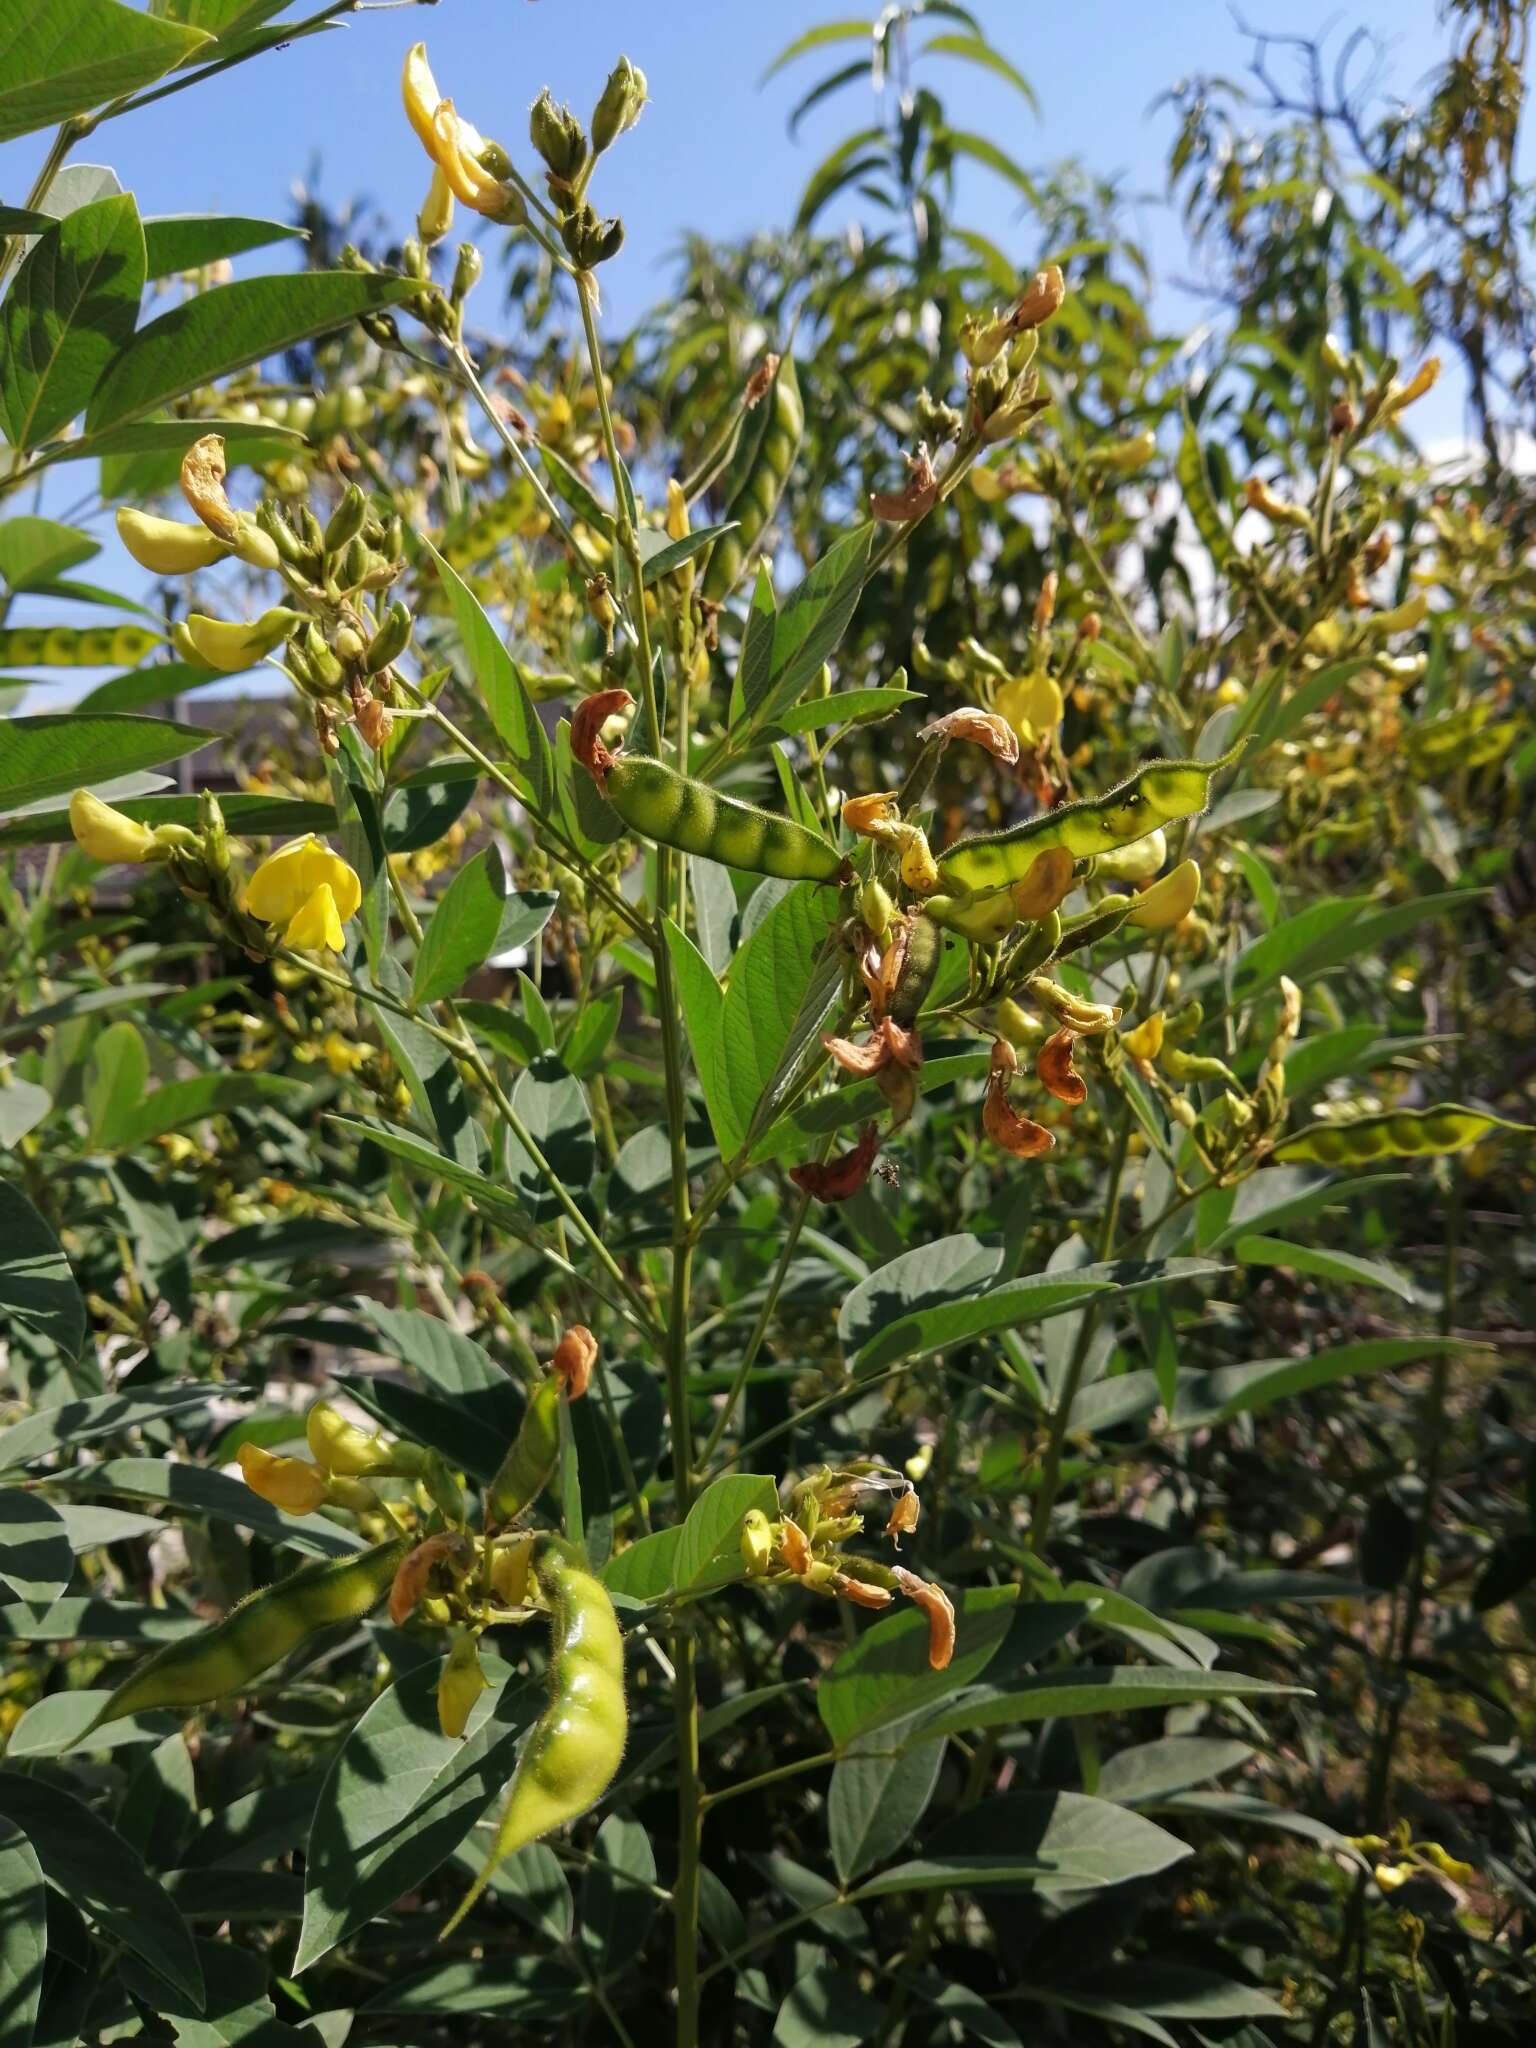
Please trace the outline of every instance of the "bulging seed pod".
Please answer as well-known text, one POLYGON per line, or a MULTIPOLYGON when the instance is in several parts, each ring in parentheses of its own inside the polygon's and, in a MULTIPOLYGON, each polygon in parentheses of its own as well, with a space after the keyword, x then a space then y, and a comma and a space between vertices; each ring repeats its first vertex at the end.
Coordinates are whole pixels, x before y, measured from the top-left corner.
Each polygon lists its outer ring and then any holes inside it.
POLYGON ((141 1664, 104 1704, 92 1727, 160 1708, 183 1708, 208 1704, 239 1692, 322 1627, 363 1618, 383 1599, 410 1544, 403 1536, 356 1556, 313 1563, 249 1597, 218 1623, 168 1644, 141 1664))
POLYGON ((1213 761, 1161 761, 1150 763, 1100 798, 1063 805, 1006 831, 968 836, 948 848, 939 858, 940 877, 947 887, 982 891, 1005 887, 1025 876, 1042 850, 1061 846, 1077 858, 1102 855, 1146 836, 1160 826, 1201 813, 1207 804, 1212 777, 1238 760, 1246 742, 1213 761))
POLYGON ((442 1933, 445 1938, 459 1925, 506 1856, 586 1812, 606 1792, 622 1760, 627 1734, 623 1642, 609 1595, 572 1546, 552 1537, 541 1537, 534 1550, 532 1572, 550 1612, 549 1705, 524 1742, 495 1839, 485 1865, 442 1933))
POLYGON ((1095 872, 1098 877, 1128 880, 1146 880, 1158 874, 1167 856, 1166 836, 1160 826, 1143 838, 1098 857, 1095 872))
POLYGON ((702 570, 702 594, 709 603, 722 603, 734 587, 749 556, 774 515, 797 456, 804 431, 804 407, 792 356, 778 357, 767 399, 748 413, 725 486, 725 520, 737 522, 735 530, 720 536, 710 549, 702 570))
POLYGON ((848 863, 828 840, 791 820, 724 795, 647 755, 613 754, 601 740, 602 725, 634 703, 627 690, 598 691, 577 707, 572 719, 571 750, 626 825, 648 839, 740 869, 790 879, 809 879, 830 884, 843 881, 848 863))
POLYGON ((1534 1127, 1451 1102, 1426 1110, 1395 1110, 1307 1125, 1277 1145, 1271 1156, 1279 1163, 1314 1163, 1327 1166, 1355 1166, 1390 1157, 1445 1156, 1467 1149, 1501 1130, 1528 1135, 1534 1127))
POLYGON ((538 1498, 553 1476, 559 1452, 559 1410, 563 1383, 558 1373, 552 1372, 532 1391, 514 1440, 497 1471, 486 1494, 486 1524, 505 1524, 525 1512, 538 1498))
POLYGON ((0 628, 0 669, 35 666, 68 668, 113 665, 134 666, 153 648, 161 643, 160 636, 142 627, 126 625, 100 628, 42 627, 0 628))
POLYGON ((124 505, 115 514, 116 530, 125 549, 137 564, 157 575, 187 574, 224 560, 231 552, 231 547, 204 526, 164 519, 124 505))

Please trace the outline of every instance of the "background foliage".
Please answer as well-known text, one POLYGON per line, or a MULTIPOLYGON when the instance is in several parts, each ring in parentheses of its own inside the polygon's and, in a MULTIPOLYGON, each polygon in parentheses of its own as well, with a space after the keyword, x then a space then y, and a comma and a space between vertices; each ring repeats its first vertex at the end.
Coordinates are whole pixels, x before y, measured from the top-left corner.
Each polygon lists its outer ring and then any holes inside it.
MULTIPOLYGON (((91 128, 305 28, 250 0, 52 0, 46 15, 0 0, 0 139, 61 127, 34 190, 8 209, 0 413, 10 451, 0 549, 9 627, 52 627, 67 600, 121 633, 122 671, 63 714, 26 708, 1 726, 0 1277, 4 1348, 0 1997, 8 2040, 391 2043, 504 2038, 814 2042, 1523 2042, 1536 1986, 1531 1742, 1536 1576, 1528 1149, 1505 1134, 1449 1158, 1266 1163, 1221 1105, 1259 1090, 1293 980, 1301 1033, 1281 1054, 1291 1130, 1350 1108, 1466 1103, 1528 1116, 1531 1030, 1531 195, 1516 176, 1530 12, 1523 0, 1453 0, 1440 68, 1411 112, 1377 98, 1357 46, 1259 42, 1249 77, 1179 85, 1169 175, 1210 295, 1195 333, 1162 332, 1123 194, 1077 165, 1041 172, 965 125, 964 73, 925 64, 925 48, 1029 87, 959 6, 918 5, 800 39, 768 87, 798 109, 836 97, 849 128, 772 232, 737 247, 690 240, 661 305, 594 365, 570 274, 527 232, 491 229, 464 336, 428 320, 408 228, 344 255, 348 225, 307 204, 303 264, 281 268, 287 224, 202 217, 141 221, 130 195, 65 182, 91 128), (1255 742, 1184 839, 1204 873, 1199 912, 1167 936, 1106 939, 1061 978, 1135 1022, 1200 1000, 1189 1085, 1082 1046, 1083 1107, 1041 1106, 1057 1147, 1025 1165, 981 1140, 990 1029, 953 944, 930 1006, 919 1106, 859 1193, 823 1207, 786 1179, 884 1108, 869 1081, 777 1083, 837 1011, 832 895, 659 856, 594 807, 562 723, 584 693, 637 675, 589 600, 594 568, 625 589, 614 510, 631 488, 655 552, 668 479, 700 471, 767 348, 793 355, 806 418, 768 551, 784 643, 744 719, 746 579, 704 671, 662 675, 693 768, 835 834, 840 796, 901 783, 925 720, 1046 671, 1064 687, 1021 778, 955 747, 934 787, 932 841, 1116 783, 1143 759, 1255 742), (537 1703, 535 1630, 486 1637, 487 1690, 462 1744, 437 1727, 442 1630, 374 1621, 322 1633, 237 1700, 87 1729, 102 1696, 141 1656, 306 1560, 357 1546, 346 1515, 282 1516, 233 1477, 242 1442, 282 1450, 322 1386, 485 1483, 558 1330, 581 1319, 604 1356, 539 1517, 585 1539, 630 1636, 631 1746, 597 1813, 511 1859, 470 1921, 437 1946, 537 1703), (171 511, 182 452, 213 424, 227 441, 235 499, 328 517, 355 480, 401 520, 411 655, 394 738, 325 756, 298 692, 251 700, 213 772, 236 844, 327 832, 365 878, 365 908, 332 975, 246 951, 159 867, 101 870, 71 844, 64 802, 83 783, 154 823, 197 818, 161 776, 207 735, 159 712, 222 679, 158 643, 189 609, 254 616, 277 586, 236 563, 129 598, 89 584, 103 516, 122 503, 171 511), (955 1661, 930 1673, 924 1625, 732 1580, 740 1521, 788 1476, 870 1455, 922 1473, 909 1562, 956 1597, 955 1661), (961 335, 1050 260, 1071 287, 1038 347, 1046 411, 905 529, 863 524, 922 440, 938 458, 965 406, 961 335), (1381 401, 1433 352, 1467 386, 1476 445, 1436 462, 1381 401), (959 162, 984 165, 1020 197, 1018 246, 1000 249, 956 213, 959 162), (859 239, 824 232, 831 201, 856 190, 871 224, 859 239), (84 507, 66 520, 34 509, 64 476, 84 507), (694 945, 653 945, 662 902, 694 945)), ((58 683, 67 643, 6 642, 17 682, 58 683)), ((732 514, 726 470, 695 503, 696 528, 732 514)))

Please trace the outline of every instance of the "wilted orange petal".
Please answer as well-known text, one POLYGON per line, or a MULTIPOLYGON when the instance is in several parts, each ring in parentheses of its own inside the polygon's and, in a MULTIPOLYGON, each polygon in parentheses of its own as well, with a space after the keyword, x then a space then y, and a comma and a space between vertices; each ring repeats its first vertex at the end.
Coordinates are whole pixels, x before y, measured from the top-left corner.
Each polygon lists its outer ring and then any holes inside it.
POLYGON ((877 1035, 862 1045, 848 1039, 824 1035, 822 1044, 835 1063, 846 1072, 863 1077, 873 1075, 890 1061, 891 1052, 883 1037, 877 1035))
POLYGON ((790 1570, 797 1575, 803 1576, 811 1567, 812 1555, 808 1538, 798 1524, 786 1518, 781 1527, 779 1545, 784 1561, 790 1570))
POLYGON ((888 1049, 890 1057, 904 1068, 915 1071, 921 1067, 923 1060, 923 1050, 920 1034, 914 1029, 906 1029, 887 1017, 881 1019, 877 1027, 877 1034, 888 1049))
POLYGON ((855 1604, 872 1609, 883 1609, 891 1604, 894 1597, 890 1590, 855 1579, 842 1572, 834 1576, 832 1583, 835 1592, 855 1604))
POLYGON ((927 455, 924 451, 909 461, 909 474, 906 486, 900 493, 873 493, 870 499, 871 514, 875 519, 890 523, 900 523, 922 517, 931 509, 937 495, 938 483, 927 455))
POLYGON ((1039 1158, 1054 1148, 1054 1135, 1043 1126, 1019 1114, 1012 1106, 1001 1088, 989 1087, 983 1110, 983 1127, 986 1135, 1014 1156, 1026 1159, 1039 1158))
POLYGON ((1000 1076, 1009 1077, 1017 1070, 1017 1054, 1014 1048, 1007 1040, 999 1038, 994 1041, 991 1052, 990 1061, 989 1086, 1000 1076))
POLYGON ((791 1170, 789 1178, 811 1197, 830 1203, 847 1199, 864 1186, 879 1150, 879 1133, 876 1124, 870 1123, 852 1150, 838 1158, 824 1162, 810 1162, 791 1170))
POLYGON ((1016 734, 1003 718, 977 707, 965 706, 941 717, 920 730, 918 737, 922 742, 942 737, 946 742, 954 740, 967 740, 979 745, 1010 765, 1019 757, 1019 742, 1016 734))
POLYGON ((894 1574, 900 1587, 926 1614, 929 1622, 929 1666, 936 1670, 947 1668, 953 1653, 956 1632, 953 1604, 941 1588, 900 1567, 895 1567, 894 1574))
POLYGON ((920 1513, 920 1499, 915 1489, 909 1489, 897 1497, 887 1524, 886 1533, 898 1546, 900 1537, 914 1531, 918 1524, 920 1513))
POLYGON ((897 809, 896 797, 888 792, 874 792, 848 798, 843 805, 842 820, 848 829, 861 836, 879 836, 879 828, 891 822, 897 809))
POLYGON ((388 1607, 390 1620, 396 1627, 404 1624, 424 1596, 432 1569, 443 1558, 462 1546, 464 1539, 454 1531, 444 1531, 428 1538, 407 1554, 397 1570, 391 1588, 388 1607))
POLYGON ((591 694, 575 707, 571 721, 571 746, 573 757, 584 765, 602 788, 613 757, 600 738, 601 729, 610 718, 630 708, 634 702, 632 695, 625 689, 611 689, 591 694))
POLYGON ((1036 1063, 1037 1077, 1045 1088, 1060 1101, 1073 1106, 1081 1104, 1086 1099, 1086 1085, 1073 1066, 1074 1033, 1064 1028, 1052 1035, 1041 1048, 1036 1063))
POLYGON ((891 1111, 891 1127, 893 1131, 901 1128, 909 1121, 915 1107, 918 1091, 914 1073, 905 1067, 893 1063, 882 1068, 875 1078, 876 1084, 891 1111))
POLYGON ((583 1325, 575 1325, 564 1332, 553 1353, 552 1368, 562 1379, 567 1398, 572 1401, 582 1398, 587 1391, 598 1354, 598 1345, 590 1329, 583 1325))

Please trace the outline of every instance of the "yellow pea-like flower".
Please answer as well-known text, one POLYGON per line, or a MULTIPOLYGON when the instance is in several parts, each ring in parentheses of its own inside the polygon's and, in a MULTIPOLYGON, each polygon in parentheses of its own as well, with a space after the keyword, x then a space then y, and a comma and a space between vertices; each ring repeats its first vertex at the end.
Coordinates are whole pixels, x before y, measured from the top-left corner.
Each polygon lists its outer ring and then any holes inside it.
POLYGON ((475 211, 499 219, 516 201, 516 191, 487 169, 481 159, 488 145, 476 129, 458 115, 453 103, 441 95, 428 61, 424 43, 417 43, 407 54, 402 76, 402 95, 408 120, 453 196, 475 211))
POLYGON ((452 1739, 461 1739, 476 1701, 488 1682, 479 1663, 475 1636, 465 1631, 454 1643, 439 1680, 437 1695, 439 1722, 442 1733, 452 1739))
POLYGON ((1015 732, 1022 744, 1028 745, 1052 731, 1060 724, 1064 709, 1063 694, 1054 678, 1041 670, 1005 682, 995 693, 993 708, 1015 732))
POLYGON ((344 950, 343 924, 356 914, 362 899, 361 883, 354 870, 322 841, 311 835, 284 846, 260 864, 247 886, 244 905, 249 914, 267 923, 284 925, 286 943, 301 950, 344 950))
POLYGON ((155 849, 155 835, 151 830, 84 789, 74 791, 69 804, 70 827, 77 844, 91 857, 102 862, 138 864, 150 859, 155 849))
POLYGON ((1186 860, 1140 895, 1129 915, 1128 922, 1142 929, 1161 930, 1175 927, 1194 907, 1201 886, 1201 872, 1197 862, 1186 860))
POLYGON ((325 1498, 326 1482, 318 1468, 304 1460, 275 1455, 253 1443, 243 1443, 238 1447, 237 1456, 245 1482, 259 1497, 289 1514, 307 1514, 319 1507, 325 1498))
POLYGON ((1133 1030, 1123 1036, 1122 1042, 1125 1052, 1134 1059, 1154 1061, 1162 1050, 1166 1019, 1161 1011, 1149 1016, 1133 1030))

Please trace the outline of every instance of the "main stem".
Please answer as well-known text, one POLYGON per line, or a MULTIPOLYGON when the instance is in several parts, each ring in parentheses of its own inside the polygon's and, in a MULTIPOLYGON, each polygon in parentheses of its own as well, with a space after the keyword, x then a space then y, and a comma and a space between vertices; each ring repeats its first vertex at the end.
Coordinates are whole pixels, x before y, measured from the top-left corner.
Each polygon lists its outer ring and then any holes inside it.
MULTIPOLYGON (((665 1354, 675 1504, 679 1518, 685 1517, 692 1501, 694 1479, 688 1377, 693 1238, 686 1142, 686 1103, 679 1005, 672 974, 671 956, 658 914, 652 945, 663 1050, 673 1204, 672 1267, 665 1354)), ((699 2013, 698 1934, 702 1815, 695 1638, 688 1618, 679 1619, 674 1648, 674 1702, 678 1763, 678 1871, 673 1889, 678 2048, 697 2048, 699 2013)), ((614 494, 615 539, 629 570, 631 617, 647 741, 654 755, 663 756, 663 735, 645 606, 643 565, 623 483, 624 474, 609 404, 601 348, 587 279, 578 276, 577 292, 614 494)), ((657 904, 659 913, 673 899, 671 856, 663 849, 657 856, 657 904)), ((686 772, 687 732, 680 728, 681 771, 686 772)))

